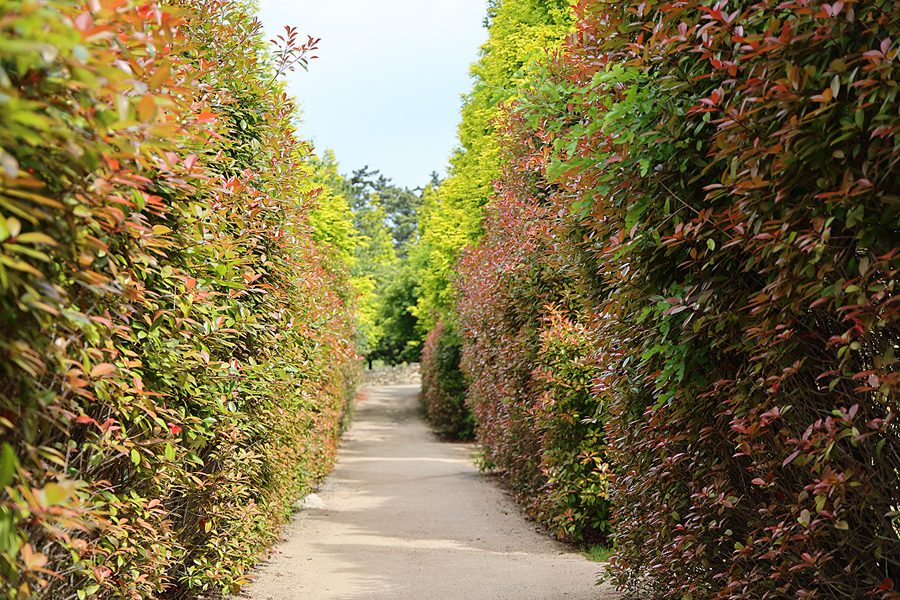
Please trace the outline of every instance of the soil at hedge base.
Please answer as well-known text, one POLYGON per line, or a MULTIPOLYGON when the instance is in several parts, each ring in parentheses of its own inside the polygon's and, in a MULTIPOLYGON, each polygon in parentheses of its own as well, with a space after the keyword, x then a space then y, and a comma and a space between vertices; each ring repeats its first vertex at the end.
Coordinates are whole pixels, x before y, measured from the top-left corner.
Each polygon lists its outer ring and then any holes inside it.
POLYGON ((241 597, 257 600, 347 600, 356 599, 385 600, 604 600, 620 597, 611 589, 594 585, 602 565, 591 562, 536 529, 534 525, 524 520, 512 498, 492 479, 479 473, 473 461, 475 445, 439 442, 419 416, 416 384, 368 388, 352 426, 345 434, 336 469, 314 496, 309 497, 269 559, 260 566, 254 583, 246 588, 241 597))

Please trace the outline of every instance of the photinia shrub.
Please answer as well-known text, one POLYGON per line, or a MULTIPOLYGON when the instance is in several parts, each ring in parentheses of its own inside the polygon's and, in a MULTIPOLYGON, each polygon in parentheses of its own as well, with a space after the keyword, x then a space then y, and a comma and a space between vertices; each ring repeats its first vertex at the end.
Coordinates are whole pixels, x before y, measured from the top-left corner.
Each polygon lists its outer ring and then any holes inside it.
POLYGON ((310 149, 293 134, 294 107, 275 79, 280 72, 307 60, 314 41, 303 44, 288 30, 281 50, 269 59, 256 20, 230 2, 185 2, 176 7, 103 0, 86 5, 18 0, 4 7, 0 68, 0 424, 0 596, 12 598, 200 598, 239 590, 256 555, 272 541, 293 500, 329 469, 345 409, 353 394, 358 360, 350 344, 353 328, 346 274, 313 242, 307 216, 315 198, 303 163, 310 149))
POLYGON ((567 235, 562 224, 568 220, 568 195, 556 193, 543 171, 540 139, 535 138, 526 120, 512 112, 501 125, 502 176, 496 183, 497 193, 487 208, 483 241, 465 252, 459 264, 457 311, 463 344, 462 367, 469 383, 467 403, 475 414, 477 437, 483 449, 485 465, 497 469, 516 491, 532 517, 550 526, 557 535, 584 542, 604 542, 610 532, 610 508, 607 493, 608 467, 604 458, 604 403, 591 395, 593 340, 584 323, 584 305, 578 293, 578 265, 572 261, 577 255, 566 249, 567 235))
POLYGON ((465 379, 460 369, 461 341, 453 328, 440 321, 426 336, 421 359, 422 379, 420 399, 425 409, 427 419, 437 433, 451 439, 471 439, 474 434, 474 423, 472 414, 465 402, 467 388, 465 379))
POLYGON ((874 1, 698 2, 611 2, 587 0, 578 4, 579 25, 557 62, 536 76, 534 88, 515 109, 528 124, 525 135, 558 203, 569 202, 556 230, 562 253, 574 253, 582 275, 575 285, 586 309, 582 323, 593 340, 594 396, 609 399, 607 427, 609 458, 617 477, 611 491, 619 551, 610 570, 617 585, 652 598, 900 597, 900 548, 896 353, 898 317, 894 289, 900 248, 897 180, 893 175, 898 158, 897 41, 900 14, 895 3, 874 1))

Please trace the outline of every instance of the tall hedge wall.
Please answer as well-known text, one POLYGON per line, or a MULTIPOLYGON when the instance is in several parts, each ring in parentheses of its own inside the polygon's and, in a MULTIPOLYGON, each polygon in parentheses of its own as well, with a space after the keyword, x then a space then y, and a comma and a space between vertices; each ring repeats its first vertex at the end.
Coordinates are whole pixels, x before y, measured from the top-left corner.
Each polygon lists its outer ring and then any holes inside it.
POLYGON ((310 150, 293 133, 294 107, 275 81, 277 73, 306 60, 311 44, 290 39, 274 57, 264 47, 258 23, 240 6, 224 1, 189 0, 167 8, 118 0, 79 3, 11 0, 3 4, 0 25, 0 442, 0 597, 21 599, 118 598, 208 598, 239 589, 257 553, 272 541, 294 498, 325 472, 333 458, 344 408, 354 388, 355 355, 348 343, 352 330, 346 275, 311 238, 306 216, 314 200, 302 163, 310 150))
MULTIPOLYGON (((561 53, 551 57, 511 113, 526 124, 505 143, 510 148, 527 146, 522 166, 537 206, 550 208, 538 237, 558 259, 555 276, 572 281, 561 288, 576 294, 574 321, 591 335, 592 399, 604 405, 606 452, 616 478, 610 490, 619 551, 611 568, 613 582, 648 598, 900 597, 900 446, 897 399, 898 307, 895 281, 900 262, 898 63, 899 7, 890 1, 615 2, 584 0, 578 3, 578 28, 561 53)), ((464 270, 462 290, 498 280, 507 303, 497 302, 475 323, 507 323, 487 336, 476 326, 469 342, 484 357, 513 348, 505 365, 527 365, 537 346, 512 339, 536 329, 537 292, 527 290, 538 271, 487 263, 464 270)), ((512 389, 491 397, 496 406, 524 397, 538 372, 524 369, 512 389)), ((521 221, 495 239, 518 236, 521 221)), ((494 201, 496 213, 508 213, 502 198, 494 201)))
POLYGON ((427 418, 435 432, 448 439, 472 439, 474 435, 474 420, 471 412, 465 403, 467 391, 465 379, 460 369, 461 350, 462 342, 452 326, 448 326, 441 321, 427 334, 422 354, 422 370, 423 374, 420 398, 427 418))
POLYGON ((458 320, 463 349, 461 365, 469 385, 466 403, 474 414, 486 466, 500 470, 532 516, 549 526, 557 535, 584 542, 605 542, 609 533, 608 466, 603 452, 605 405, 591 395, 593 341, 585 323, 583 302, 579 295, 577 255, 565 247, 565 238, 557 234, 568 210, 569 195, 555 193, 536 159, 535 139, 522 115, 509 114, 501 126, 502 177, 497 181, 497 193, 487 208, 485 235, 479 245, 465 251, 458 267, 458 320))

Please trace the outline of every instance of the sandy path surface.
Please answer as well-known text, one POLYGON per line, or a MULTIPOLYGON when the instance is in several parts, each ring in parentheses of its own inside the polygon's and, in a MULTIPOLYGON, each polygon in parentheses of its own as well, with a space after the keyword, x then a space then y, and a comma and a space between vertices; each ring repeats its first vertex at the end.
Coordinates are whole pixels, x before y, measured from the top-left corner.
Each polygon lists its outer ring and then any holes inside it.
POLYGON ((522 517, 515 503, 495 482, 479 474, 472 461, 473 445, 439 443, 418 416, 417 386, 369 387, 366 399, 358 405, 354 424, 345 434, 336 469, 319 490, 320 508, 306 508, 297 515, 272 557, 260 567, 257 580, 244 591, 252 600, 349 600, 353 599, 392 600, 605 600, 619 597, 614 591, 593 586, 600 567, 540 533, 522 517))

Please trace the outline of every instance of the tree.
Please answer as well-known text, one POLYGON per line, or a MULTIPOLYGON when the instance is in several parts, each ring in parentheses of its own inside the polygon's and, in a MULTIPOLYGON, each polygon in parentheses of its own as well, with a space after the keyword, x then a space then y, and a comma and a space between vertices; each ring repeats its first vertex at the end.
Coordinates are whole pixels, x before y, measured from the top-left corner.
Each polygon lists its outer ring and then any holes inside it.
POLYGON ((378 322, 382 330, 382 334, 374 351, 368 354, 367 358, 371 367, 373 360, 381 360, 388 364, 398 364, 402 362, 417 362, 420 358, 423 345, 422 333, 418 325, 418 320, 413 311, 418 295, 417 287, 418 281, 411 266, 405 262, 395 270, 393 278, 383 291, 380 300, 378 315, 378 322))
POLYGON ((502 103, 516 97, 519 85, 525 81, 531 64, 560 43, 571 24, 569 5, 565 0, 491 0, 485 24, 489 30, 489 39, 481 48, 479 61, 471 66, 471 74, 475 80, 472 91, 464 98, 461 122, 458 129, 459 145, 450 160, 449 177, 443 181, 438 194, 426 208, 420 226, 421 249, 418 258, 422 282, 415 313, 425 329, 432 329, 440 315, 447 313, 452 303, 451 278, 459 249, 481 238, 482 208, 493 195, 493 182, 500 174, 496 120, 502 103))
MULTIPOLYGON (((414 312, 420 287, 416 270, 409 266, 408 254, 418 240, 419 218, 428 188, 412 190, 394 185, 389 178, 365 166, 348 176, 339 175, 333 153, 326 153, 320 180, 326 189, 325 198, 342 197, 352 218, 354 247, 351 280, 360 297, 362 351, 371 367, 375 359, 390 364, 418 361, 421 351, 424 333, 414 312)), ((341 219, 331 218, 325 225, 333 231, 341 219)), ((432 181, 437 181, 437 173, 432 173, 432 181)))

